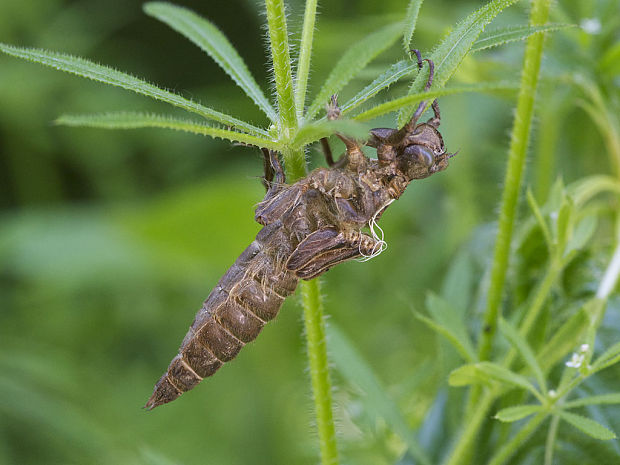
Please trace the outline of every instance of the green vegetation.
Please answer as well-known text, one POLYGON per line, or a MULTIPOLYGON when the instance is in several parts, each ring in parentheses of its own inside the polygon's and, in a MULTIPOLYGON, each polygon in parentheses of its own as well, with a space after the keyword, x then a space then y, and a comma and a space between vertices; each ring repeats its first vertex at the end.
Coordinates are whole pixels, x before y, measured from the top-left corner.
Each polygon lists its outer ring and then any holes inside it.
POLYGON ((546 464, 617 463, 619 459, 620 299, 616 291, 620 265, 620 42, 616 0, 445 2, 404 1, 307 3, 266 0, 263 13, 251 1, 209 11, 202 3, 194 11, 161 1, 143 5, 150 22, 129 2, 35 2, 0 6, 0 51, 111 86, 97 86, 0 56, 0 139, 4 212, 0 232, 0 349, 0 463, 126 463, 131 464, 288 463, 357 464, 546 464), (170 405, 148 414, 139 409, 175 350, 201 300, 258 229, 251 209, 261 197, 261 162, 254 145, 281 151, 291 181, 322 161, 315 142, 338 131, 363 138, 369 128, 402 126, 421 99, 440 97, 443 136, 450 151, 461 150, 446 172, 415 184, 381 221, 391 248, 370 263, 342 264, 319 281, 306 282, 252 346, 214 377, 170 405), (431 92, 422 93, 429 72, 407 56, 413 46, 437 64, 431 92), (337 92, 345 119, 327 122, 323 106, 337 92), (161 28, 154 17, 197 45, 195 50, 161 28), (262 21, 267 20, 268 61, 260 54, 262 21), (98 61, 116 64, 130 73, 102 65, 98 61), (107 133, 101 129, 146 129, 107 133))

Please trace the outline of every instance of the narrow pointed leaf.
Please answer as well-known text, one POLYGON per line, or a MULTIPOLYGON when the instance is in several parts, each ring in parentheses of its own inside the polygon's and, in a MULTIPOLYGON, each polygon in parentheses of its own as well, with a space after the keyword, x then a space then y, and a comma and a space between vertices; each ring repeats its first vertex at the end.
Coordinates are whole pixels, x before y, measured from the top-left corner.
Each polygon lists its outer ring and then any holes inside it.
POLYGON ((334 121, 320 120, 301 127, 296 134, 291 146, 295 149, 302 148, 306 145, 310 144, 324 137, 328 137, 337 132, 341 133, 356 139, 363 140, 367 139, 370 127, 366 124, 351 120, 338 120, 334 121))
POLYGON ((463 93, 468 92, 484 92, 507 91, 516 91, 518 87, 517 83, 507 82, 498 82, 494 83, 482 83, 473 85, 447 88, 412 94, 392 100, 376 106, 353 117, 354 119, 362 121, 373 119, 378 117, 418 103, 423 100, 428 100, 429 102, 433 99, 438 97, 463 93))
POLYGON ((198 134, 256 146, 279 150, 280 146, 269 139, 215 127, 208 126, 200 122, 176 118, 172 116, 130 112, 108 113, 80 115, 62 115, 55 122, 61 125, 80 127, 89 127, 107 129, 131 129, 152 127, 170 129, 198 134))
MULTIPOLYGON (((516 2, 518 0, 494 0, 477 10, 455 26, 450 33, 433 52, 429 58, 435 62, 435 74, 432 89, 442 88, 450 78, 484 29, 502 10, 516 2)), ((419 74, 409 89, 409 94, 415 94, 423 91, 428 75, 428 71, 419 74)), ((409 120, 415 109, 412 105, 401 109, 398 118, 398 127, 402 127, 409 120)))
POLYGON ((368 405, 375 409, 375 413, 383 418, 388 426, 408 445, 411 455, 417 459, 419 463, 429 465, 429 460, 417 441, 406 420, 401 414, 401 410, 389 396, 386 390, 371 368, 343 333, 333 325, 328 325, 327 332, 330 351, 330 356, 334 361, 339 372, 347 379, 361 388, 368 398, 368 405))
POLYGON ((536 359, 536 357, 533 351, 527 342, 512 325, 502 318, 500 318, 499 325, 500 330, 512 345, 513 345, 534 375, 541 391, 546 392, 547 391, 546 382, 541 368, 536 359))
POLYGON ((503 27, 491 31, 478 39, 474 44, 470 52, 472 53, 498 46, 511 42, 523 40, 534 34, 539 33, 547 32, 574 27, 576 25, 566 24, 549 24, 541 26, 531 26, 527 25, 503 27))
POLYGON ((337 93, 361 70, 373 59, 380 53, 389 47, 395 42, 402 31, 402 23, 393 23, 367 36, 353 45, 340 59, 333 68, 313 102, 308 109, 305 118, 310 121, 320 110, 324 108, 331 95, 337 93))
POLYGON ((429 293, 426 300, 426 306, 433 319, 439 326, 444 328, 458 340, 458 344, 467 355, 465 359, 473 363, 476 358, 474 349, 466 327, 462 317, 462 311, 459 311, 444 299, 433 293, 429 293))
POLYGON ((588 435, 596 439, 603 440, 608 440, 615 439, 616 435, 611 431, 597 422, 588 418, 575 414, 564 411, 560 411, 559 414, 561 418, 576 428, 588 435))
POLYGON ((276 122, 277 118, 275 111, 248 69, 244 61, 223 33, 211 22, 186 8, 163 2, 152 2, 144 5, 145 12, 165 23, 188 39, 208 54, 243 90, 268 117, 271 121, 276 122))
POLYGON ((312 52, 313 38, 316 18, 317 0, 307 0, 305 8, 304 18, 297 69, 295 87, 295 95, 296 109, 301 116, 305 106, 307 86, 312 52))
POLYGON ((589 323, 587 308, 588 303, 572 316, 561 326, 555 331, 553 336, 550 341, 546 343, 538 353, 537 360, 543 372, 547 372, 560 360, 561 360, 577 346, 582 339, 583 335, 588 327, 589 323))
POLYGON ((465 362, 472 363, 476 361, 475 354, 472 348, 462 343, 457 335, 450 329, 437 323, 431 319, 420 314, 416 314, 417 318, 446 339, 454 347, 465 362))
POLYGON ((537 202, 531 189, 529 187, 527 190, 526 196, 528 203, 541 230, 548 250, 551 254, 554 245, 549 228, 543 216, 539 206, 537 202))
POLYGON ((589 405, 612 404, 620 404, 620 393, 616 393, 606 394, 594 396, 586 397, 572 401, 563 404, 562 408, 568 409, 581 407, 589 405))
POLYGON ((424 0, 410 0, 407 10, 405 21, 405 27, 403 37, 403 44, 405 53, 409 53, 411 45, 412 38, 416 27, 418 16, 419 11, 422 4, 424 0))
POLYGON ((402 78, 409 75, 417 70, 417 63, 410 60, 401 60, 393 65, 386 71, 378 77, 370 84, 363 89, 355 96, 341 107, 342 112, 345 114, 368 100, 384 89, 388 87, 402 78))
POLYGON ((542 405, 519 405, 517 406, 505 408, 499 411, 495 416, 495 418, 503 422, 512 422, 517 421, 538 412, 542 410, 542 405))
POLYGON ((605 351, 593 364, 592 369, 594 371, 599 371, 612 365, 616 363, 620 362, 620 342, 618 342, 605 351))
POLYGON ((542 397, 532 384, 523 376, 513 372, 502 366, 491 362, 481 362, 473 364, 465 365, 452 371, 449 378, 450 385, 455 386, 463 386, 473 384, 488 384, 493 381, 508 385, 525 389, 529 391, 542 401, 542 397))
POLYGON ((265 131, 250 124, 187 99, 181 96, 155 86, 133 76, 82 58, 60 53, 38 49, 24 48, 0 44, 0 50, 10 55, 24 59, 96 81, 126 89, 173 105, 195 113, 205 118, 255 134, 268 135, 265 131))

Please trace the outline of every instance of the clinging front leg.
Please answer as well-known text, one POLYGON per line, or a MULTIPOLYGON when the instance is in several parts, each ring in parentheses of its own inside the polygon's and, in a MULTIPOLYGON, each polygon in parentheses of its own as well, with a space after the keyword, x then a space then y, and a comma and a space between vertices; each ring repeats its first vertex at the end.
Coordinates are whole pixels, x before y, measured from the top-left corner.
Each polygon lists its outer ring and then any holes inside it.
POLYGON ((255 212, 255 220, 259 223, 265 225, 269 224, 278 219, 299 200, 301 193, 301 189, 298 185, 288 186, 285 183, 285 174, 282 165, 279 160, 277 152, 266 149, 262 149, 265 159, 265 177, 264 182, 268 187, 265 197, 258 205, 255 212))
MULTIPOLYGON (((354 171, 357 171, 366 166, 368 160, 364 154, 359 143, 345 135, 337 132, 336 136, 342 140, 346 148, 346 155, 337 161, 336 164, 340 166, 341 164, 354 171)), ((327 107, 327 118, 332 121, 340 118, 341 112, 337 102, 337 95, 331 95, 330 101, 327 107)))

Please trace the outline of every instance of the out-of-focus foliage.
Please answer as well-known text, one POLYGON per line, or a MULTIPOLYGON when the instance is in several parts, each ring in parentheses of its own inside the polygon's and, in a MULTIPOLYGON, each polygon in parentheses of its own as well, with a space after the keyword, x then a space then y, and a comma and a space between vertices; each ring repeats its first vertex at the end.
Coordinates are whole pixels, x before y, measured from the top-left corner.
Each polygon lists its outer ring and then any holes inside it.
MULTIPOLYGON (((257 231, 252 209, 263 195, 259 179, 263 165, 256 150, 202 137, 148 129, 122 132, 56 127, 49 123, 62 113, 124 110, 157 111, 162 107, 146 99, 2 56, 0 60, 0 316, 0 464, 68 463, 188 464, 209 463, 316 463, 316 455, 299 308, 293 297, 253 345, 214 377, 170 405, 146 414, 140 407, 176 349, 202 299, 257 231)), ((467 94, 442 98, 442 133, 450 150, 461 150, 445 173, 415 184, 381 221, 391 248, 368 264, 347 263, 329 272, 324 288, 335 344, 337 418, 344 457, 356 464, 411 463, 407 433, 415 436, 436 462, 447 452, 446 439, 461 421, 464 390, 446 385, 450 371, 460 365, 459 353, 415 315, 426 314, 464 340, 476 331, 485 302, 485 285, 514 98, 512 93, 496 95, 467 94)), ((552 23, 578 25, 549 34, 527 181, 552 229, 569 194, 556 179, 562 177, 566 186, 595 173, 619 176, 620 14, 615 0, 559 0, 552 10, 552 23)), ((176 34, 142 13, 142 2, 33 0, 0 2, 0 42, 65 51, 117 67, 262 127, 267 119, 218 66, 176 34)), ((569 321, 594 297, 614 245, 612 221, 617 205, 611 197, 600 197, 575 209, 570 231, 580 250, 563 268, 529 344, 534 346, 569 321)), ((320 4, 308 95, 316 95, 343 51, 380 27, 402 17, 407 1, 328 1, 320 4)), ((217 24, 237 49, 263 89, 270 88, 264 41, 262 6, 253 1, 181 2, 217 24)), ((525 201, 509 279, 506 319, 518 315, 544 274, 549 255, 541 225, 525 201)), ((456 84, 515 80, 520 71, 523 44, 518 42, 468 56, 455 75, 456 84)), ((425 51, 448 33, 447 27, 482 5, 481 1, 424 2, 411 45, 425 51)), ((618 441, 599 442, 561 422, 556 463, 612 463, 620 454, 618 441)), ((399 43, 370 64, 340 95, 346 102, 390 64, 406 58, 399 43)), ((613 293, 597 341, 597 352, 618 341, 620 302, 613 293)), ((581 397, 617 391, 618 367, 614 365, 577 388, 581 397)), ((512 463, 542 463, 547 424, 512 458, 512 463)), ((587 415, 619 433, 617 406, 588 406, 587 415)), ((527 23, 525 3, 506 9, 492 28, 527 23)), ((544 370, 558 384, 564 355, 577 347, 556 342, 548 357, 563 354, 544 370)), ((296 31, 302 23, 303 1, 290 2, 289 22, 296 31)), ((497 445, 510 436, 509 423, 499 436, 483 430, 483 442, 497 445)), ((526 402, 521 394, 503 400, 495 411, 526 402)), ((404 81, 389 88, 389 98, 404 95, 409 85, 404 81)), ((374 126, 394 126, 394 114, 375 121, 374 126)), ((312 150, 309 157, 321 164, 320 155, 312 150)))

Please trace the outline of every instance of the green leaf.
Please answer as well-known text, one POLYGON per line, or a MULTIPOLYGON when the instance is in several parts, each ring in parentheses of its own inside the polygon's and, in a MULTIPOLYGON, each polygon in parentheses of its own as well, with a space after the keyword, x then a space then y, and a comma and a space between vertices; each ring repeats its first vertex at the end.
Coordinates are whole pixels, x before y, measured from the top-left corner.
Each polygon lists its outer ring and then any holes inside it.
POLYGON ((575 27, 575 25, 569 24, 548 24, 541 26, 531 26, 527 25, 515 26, 509 26, 496 29, 481 37, 475 42, 470 51, 472 53, 498 46, 511 42, 523 40, 534 34, 575 27))
POLYGON ((405 21, 405 28, 403 34, 403 43, 404 49, 407 54, 410 52, 411 42, 416 27, 418 16, 419 11, 422 4, 424 0, 410 0, 407 10, 405 21))
POLYGON ((606 440, 616 439, 616 435, 611 431, 597 422, 588 418, 575 414, 564 411, 560 411, 559 414, 563 420, 595 439, 606 440))
POLYGON ((102 65, 97 64, 85 59, 65 54, 37 49, 15 47, 10 45, 0 44, 0 50, 10 55, 83 77, 107 84, 119 87, 162 101, 195 113, 205 118, 258 135, 268 135, 265 131, 250 124, 187 99, 181 96, 157 87, 138 78, 102 65))
POLYGON ((374 372, 343 333, 331 323, 326 329, 331 356, 339 371, 345 378, 361 388, 368 398, 367 405, 372 406, 378 415, 382 417, 393 431, 399 435, 404 442, 408 445, 411 455, 424 464, 430 464, 429 460, 417 441, 406 420, 401 414, 401 410, 388 395, 386 390, 381 384, 374 372))
POLYGON ((57 124, 76 127, 89 127, 107 129, 131 129, 152 127, 170 129, 214 137, 256 146, 279 150, 280 146, 269 139, 215 127, 211 127, 199 122, 181 119, 166 115, 161 115, 131 112, 113 112, 111 113, 80 115, 62 115, 55 121, 57 124))
POLYGON ((554 245, 551 237, 551 233, 533 194, 529 187, 527 190, 526 196, 528 203, 541 230, 546 244, 549 251, 551 253, 554 245))
POLYGON ((517 421, 538 412, 542 411, 542 405, 533 405, 529 404, 527 405, 521 405, 505 408, 499 411, 495 416, 495 418, 503 422, 512 422, 517 421))
POLYGON ((536 359, 536 357, 533 351, 527 342, 512 325, 502 318, 499 319, 499 328, 502 333, 517 350, 534 375, 542 392, 547 392, 546 382, 541 368, 536 359))
POLYGON ((320 120, 305 125, 300 128, 296 134, 291 144, 292 148, 301 148, 324 137, 328 137, 337 132, 344 134, 356 139, 366 139, 370 128, 367 124, 363 124, 352 120, 338 120, 334 121, 320 120))
POLYGON ((465 362, 471 363, 476 360, 475 352, 472 347, 467 347, 460 341, 458 336, 450 329, 437 323, 431 319, 420 314, 415 313, 416 318, 417 318, 439 334, 445 337, 450 342, 460 355, 465 362))
POLYGON ((577 346, 582 339, 585 332, 589 324, 588 309, 589 301, 556 330, 550 341, 545 344, 539 352, 537 358, 543 372, 547 372, 554 365, 561 360, 577 346))
POLYGON ((402 60, 394 64, 350 100, 340 107, 343 113, 344 114, 348 112, 365 102, 384 89, 406 76, 417 70, 417 63, 413 62, 410 60, 402 60))
POLYGON ((307 111, 305 118, 310 121, 325 105, 328 101, 331 95, 338 93, 349 81, 373 59, 380 53, 389 47, 395 42, 402 31, 402 23, 394 23, 366 36, 351 47, 345 53, 335 65, 307 111))
MULTIPOLYGON (((484 29, 502 10, 516 2, 518 0, 494 0, 477 10, 455 26, 450 33, 433 52, 429 58, 435 63, 435 73, 432 89, 442 88, 450 78, 484 29)), ((419 74, 409 89, 409 94, 417 94, 423 90, 429 74, 425 72, 419 74)), ((400 109, 397 124, 399 128, 407 123, 415 109, 411 105, 400 109)))
POLYGON ((560 251, 564 251, 566 248, 567 242, 571 232, 575 210, 574 204, 571 198, 566 196, 560 208, 555 225, 556 244, 560 251))
POLYGON ((163 2, 151 2, 144 5, 144 10, 147 14, 156 18, 165 23, 188 39, 212 57, 215 62, 231 77, 269 118, 273 122, 277 122, 277 116, 275 111, 260 88, 241 57, 226 37, 216 26, 206 19, 201 17, 189 9, 163 2))
MULTIPOLYGON (((475 350, 468 334, 467 329, 462 319, 462 314, 442 298, 433 293, 429 293, 426 300, 426 306, 435 324, 430 324, 430 326, 441 334, 447 337, 453 344, 457 350, 466 361, 472 362, 476 360, 475 350)), ((429 324, 423 316, 417 316, 426 323, 429 324)))
POLYGON ((566 246, 566 254, 569 254, 574 251, 582 249, 588 242, 594 233, 598 223, 597 217, 593 215, 588 215, 581 220, 574 228, 570 238, 566 246))
POLYGON ((604 192, 620 194, 620 182, 616 179, 610 176, 602 175, 595 175, 573 182, 568 188, 569 194, 573 199, 576 206, 579 207, 586 203, 594 197, 604 192))
POLYGON ((592 371, 594 372, 602 370, 616 363, 620 362, 620 342, 618 342, 605 351, 592 365, 592 371))
POLYGON ((450 385, 455 386, 463 386, 473 384, 488 384, 492 381, 497 381, 506 385, 522 388, 528 390, 538 398, 542 402, 543 398, 533 385, 523 376, 513 372, 502 366, 492 362, 481 362, 473 364, 465 365, 452 371, 449 378, 450 385))
POLYGON ((298 113, 303 114, 306 98, 307 85, 309 73, 312 50, 313 38, 315 26, 317 5, 318 0, 307 0, 304 15, 304 22, 301 36, 299 57, 297 67, 295 86, 295 100, 298 113))
POLYGON ((609 404, 620 404, 620 393, 613 393, 609 394, 605 394, 581 398, 573 401, 567 402, 561 406, 563 408, 568 409, 581 407, 590 405, 609 404))
POLYGON ((438 97, 469 92, 511 91, 518 90, 518 84, 510 82, 488 82, 471 85, 457 87, 445 88, 438 90, 434 90, 412 94, 392 100, 376 106, 355 116, 354 119, 359 120, 370 120, 412 105, 418 103, 423 100, 431 100, 438 97))

